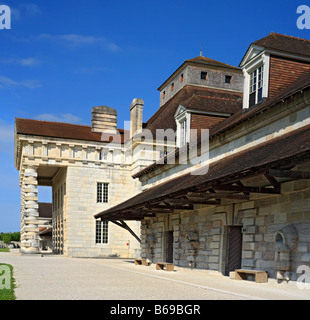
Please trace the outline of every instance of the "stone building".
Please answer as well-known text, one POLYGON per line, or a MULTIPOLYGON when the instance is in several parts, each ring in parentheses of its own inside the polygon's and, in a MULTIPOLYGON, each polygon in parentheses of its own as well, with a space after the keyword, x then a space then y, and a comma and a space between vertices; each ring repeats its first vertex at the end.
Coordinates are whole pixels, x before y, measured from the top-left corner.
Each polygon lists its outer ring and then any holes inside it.
MULTIPOLYGON (((87 126, 16 118, 15 135, 15 166, 20 172, 21 202, 21 240, 23 252, 36 253, 47 247, 51 236, 51 250, 55 253, 71 256, 96 257, 112 256, 123 257, 136 257, 140 255, 140 218, 127 222, 122 219, 109 220, 93 219, 95 213, 112 207, 141 192, 141 183, 131 177, 161 158, 169 151, 175 149, 175 145, 186 142, 175 138, 175 123, 166 123, 161 129, 173 129, 173 135, 166 138, 166 131, 160 140, 155 138, 152 131, 161 116, 149 120, 147 124, 149 134, 144 136, 143 111, 144 100, 135 98, 130 105, 130 130, 117 129, 117 111, 105 106, 92 108, 92 126, 87 126), (52 226, 39 216, 38 186, 52 186, 52 226)), ((243 78, 242 71, 238 68, 203 57, 198 57, 184 63, 179 69, 184 75, 184 88, 175 88, 175 99, 186 97, 187 101, 177 115, 179 123, 191 122, 197 126, 208 126, 223 120, 241 108, 243 78), (218 101, 224 101, 224 105, 217 109, 218 101), (204 103, 213 100, 213 105, 209 107, 204 103), (229 105, 225 102, 229 99, 233 100, 229 105), (225 76, 230 78, 229 84, 225 76), (208 119, 205 123, 201 119, 208 119)), ((167 108, 169 101, 160 109, 176 112, 178 105, 167 108)), ((161 119, 161 124, 173 114, 161 119)))
MULTIPOLYGON (((138 255, 140 251, 140 244, 136 237, 114 224, 93 219, 94 213, 112 206, 136 194, 140 186, 130 178, 132 165, 131 155, 127 155, 124 140, 130 137, 128 131, 116 128, 117 118, 116 110, 106 107, 93 107, 92 112, 92 126, 86 126, 16 118, 15 130, 15 166, 20 172, 21 202, 21 251, 28 253, 36 253, 40 251, 40 246, 45 246, 48 234, 52 234, 52 252, 70 256, 100 257, 109 256, 129 257, 138 255), (52 190, 52 232, 48 228, 50 224, 39 215, 38 186, 50 186, 52 190)), ((134 221, 123 225, 134 233, 139 233, 141 223, 134 221)), ((137 105, 133 104, 132 109, 137 105)))
POLYGON ((297 268, 303 264, 309 267, 310 253, 310 41, 273 33, 266 37, 252 43, 242 59, 240 69, 220 66, 202 56, 184 63, 160 88, 160 108, 143 127, 154 134, 157 129, 171 128, 177 131, 175 142, 176 148, 160 159, 133 174, 133 178, 140 181, 143 191, 119 204, 96 214, 95 218, 105 220, 141 220, 141 257, 149 259, 153 262, 167 261, 179 266, 214 270, 226 275, 238 268, 265 270, 271 278, 296 280, 298 276, 297 268), (192 139, 191 129, 198 129, 198 154, 192 139), (193 64, 193 60, 205 66, 206 71, 193 64), (209 129, 209 137, 204 137, 201 129, 209 129), (197 73, 201 78, 196 82, 190 77, 197 73), (241 86, 239 75, 241 69, 243 73, 241 86))

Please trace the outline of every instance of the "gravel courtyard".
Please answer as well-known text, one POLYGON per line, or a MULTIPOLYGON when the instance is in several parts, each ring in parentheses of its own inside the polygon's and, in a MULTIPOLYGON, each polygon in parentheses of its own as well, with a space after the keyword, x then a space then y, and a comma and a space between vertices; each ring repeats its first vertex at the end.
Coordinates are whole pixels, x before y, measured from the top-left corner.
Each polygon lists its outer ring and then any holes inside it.
POLYGON ((17 300, 153 300, 254 300, 262 299, 281 300, 310 299, 310 289, 298 289, 296 285, 278 284, 273 280, 263 284, 257 284, 250 281, 239 281, 230 279, 217 274, 213 274, 207 271, 193 270, 175 267, 176 272, 157 271, 154 264, 150 266, 135 266, 133 260, 127 259, 105 259, 71 258, 54 255, 33 255, 29 256, 13 253, 0 253, 0 263, 7 263, 13 265, 16 284, 15 293, 17 300))

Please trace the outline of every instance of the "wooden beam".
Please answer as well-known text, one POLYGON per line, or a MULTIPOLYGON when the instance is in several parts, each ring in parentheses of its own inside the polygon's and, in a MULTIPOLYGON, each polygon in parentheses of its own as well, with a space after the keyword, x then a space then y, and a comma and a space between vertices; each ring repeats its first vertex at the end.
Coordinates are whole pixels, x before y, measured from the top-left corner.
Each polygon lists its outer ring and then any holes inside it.
POLYGON ((186 205, 179 204, 181 205, 176 204, 166 205, 167 206, 161 205, 154 205, 148 206, 148 209, 167 209, 176 210, 174 209, 181 210, 193 210, 193 206, 192 204, 186 205))
POLYGON ((174 206, 177 206, 178 204, 182 205, 189 204, 199 204, 214 205, 218 205, 221 203, 218 201, 214 201, 198 199, 168 199, 164 201, 174 206))
POLYGON ((131 235, 134 236, 135 239, 140 243, 141 243, 141 240, 129 226, 122 220, 117 221, 115 220, 109 220, 113 223, 121 227, 130 232, 131 235))
POLYGON ((232 199, 249 200, 249 195, 230 194, 220 193, 199 193, 189 192, 187 195, 187 196, 190 200, 195 199, 209 199, 213 198, 218 199, 232 199))
POLYGON ((268 171, 267 169, 267 174, 268 174, 275 177, 280 177, 298 179, 310 179, 310 172, 302 171, 297 171, 283 170, 269 169, 268 171))
POLYGON ((214 186, 214 190, 230 191, 235 192, 255 193, 259 193, 274 194, 279 193, 272 188, 258 187, 239 186, 225 185, 216 185, 218 186, 214 186))
POLYGON ((265 177, 274 188, 275 191, 280 192, 281 188, 281 184, 272 176, 268 174, 264 174, 265 177))

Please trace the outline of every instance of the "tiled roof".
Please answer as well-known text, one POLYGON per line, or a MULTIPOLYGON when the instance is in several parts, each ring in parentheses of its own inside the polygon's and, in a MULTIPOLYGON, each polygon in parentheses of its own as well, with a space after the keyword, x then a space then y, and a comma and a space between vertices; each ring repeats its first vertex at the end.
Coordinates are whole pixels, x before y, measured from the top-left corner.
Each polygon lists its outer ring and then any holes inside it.
POLYGON ((200 56, 199 56, 192 59, 185 60, 185 62, 167 79, 165 81, 158 89, 160 91, 172 78, 186 66, 188 65, 204 67, 219 68, 223 68, 228 69, 242 73, 240 72, 242 72, 240 68, 218 61, 206 57, 200 56))
POLYGON ((195 63, 199 64, 203 64, 205 65, 219 67, 228 68, 236 70, 240 70, 240 68, 234 66, 218 61, 202 56, 198 56, 198 57, 191 59, 186 60, 185 62, 195 63))
POLYGON ((150 130, 155 137, 156 129, 171 129, 176 130, 176 125, 174 116, 177 109, 180 104, 187 108, 199 111, 206 111, 227 114, 232 114, 242 109, 242 93, 232 92, 222 90, 187 85, 182 89, 171 99, 160 108, 146 123, 146 129, 150 130))
POLYGON ((267 36, 252 43, 265 48, 293 53, 299 55, 306 56, 310 56, 310 40, 298 38, 277 33, 272 32, 267 36))
POLYGON ((264 112, 280 102, 306 89, 310 87, 310 73, 307 73, 299 78, 296 82, 281 90, 278 94, 271 98, 267 99, 263 102, 259 104, 247 109, 243 109, 239 111, 219 124, 213 127, 210 131, 210 138, 223 132, 231 128, 232 127, 237 125, 244 121, 245 121, 258 114, 264 112))
MULTIPOLYGON (((48 137, 61 138, 68 139, 81 140, 101 142, 109 142, 112 140, 112 136, 104 136, 103 138, 101 133, 93 132, 92 133, 91 126, 89 126, 72 124, 46 121, 27 119, 15 118, 16 128, 16 133, 19 134, 48 137)), ((124 130, 122 129, 118 129, 119 133, 120 133, 122 142, 123 142, 124 130)))
MULTIPOLYGON (((273 107, 280 102, 310 87, 310 73, 308 73, 301 77, 293 84, 287 87, 283 90, 277 95, 263 102, 248 109, 241 109, 231 116, 219 122, 210 128, 209 134, 211 139, 216 136, 238 125, 244 121, 246 121, 260 113, 264 112, 273 107)), ((132 178, 137 178, 141 176, 145 173, 149 172, 156 168, 156 167, 164 165, 165 161, 158 163, 154 163, 138 172, 132 178)), ((177 149, 166 156, 166 158, 175 156, 177 158, 180 149, 177 149), (176 153, 173 155, 172 153, 176 153)))
POLYGON ((263 47, 263 48, 277 51, 296 55, 306 57, 310 57, 310 40, 298 38, 277 33, 271 32, 268 36, 253 42, 249 47, 242 59, 239 66, 241 66, 242 62, 249 51, 252 45, 263 47))
POLYGON ((310 159, 310 125, 299 129, 264 143, 263 143, 210 164, 207 173, 204 167, 195 170, 194 174, 188 173, 160 184, 144 191, 130 199, 116 206, 95 215, 95 218, 101 218, 114 219, 121 218, 125 220, 130 218, 130 210, 136 207, 152 201, 161 201, 165 199, 169 196, 184 194, 191 191, 195 191, 197 187, 209 185, 210 187, 218 181, 225 179, 229 180, 229 176, 235 178, 236 175, 260 169, 277 168, 283 163, 290 160, 297 161, 298 158, 303 159, 310 159))

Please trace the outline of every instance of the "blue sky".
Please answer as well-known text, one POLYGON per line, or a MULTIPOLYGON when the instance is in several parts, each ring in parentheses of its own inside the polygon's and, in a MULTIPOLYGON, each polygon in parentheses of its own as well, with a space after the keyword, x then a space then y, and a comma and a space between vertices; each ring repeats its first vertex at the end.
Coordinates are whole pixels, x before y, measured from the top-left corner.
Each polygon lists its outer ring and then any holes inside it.
MULTIPOLYGON (((251 42, 267 36, 271 31, 303 38, 310 39, 310 30, 299 30, 296 25, 298 6, 304 4, 301 0, 289 1, 267 0, 255 1, 167 0, 148 1, 64 0, 39 0, 27 1, 7 0, 0 3, 10 6, 12 13, 12 23, 11 30, 0 30, 0 179, 0 232, 11 232, 19 230, 20 192, 18 182, 18 173, 14 166, 14 118, 18 117, 85 124, 90 124, 92 106, 105 105, 118 109, 118 126, 122 129, 124 121, 129 120, 129 108, 133 98, 144 98, 144 122, 158 109, 159 95, 157 89, 173 71, 177 69, 185 60, 199 56, 202 42, 204 56, 237 66, 251 42)), ((46 201, 50 199, 50 192, 43 189, 39 193, 39 201, 46 201)))

